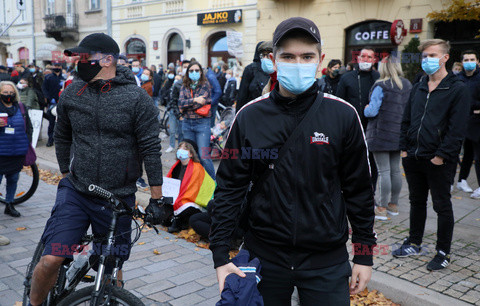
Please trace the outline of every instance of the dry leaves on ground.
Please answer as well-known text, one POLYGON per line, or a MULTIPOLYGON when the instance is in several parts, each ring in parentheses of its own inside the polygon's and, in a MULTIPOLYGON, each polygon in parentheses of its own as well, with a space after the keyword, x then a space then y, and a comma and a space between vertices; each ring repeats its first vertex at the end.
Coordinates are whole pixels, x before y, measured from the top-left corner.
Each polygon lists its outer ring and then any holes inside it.
POLYGON ((362 292, 356 295, 352 296, 350 296, 350 305, 353 306, 358 306, 377 305, 400 306, 400 304, 397 304, 388 299, 381 293, 376 290, 368 291, 368 288, 365 288, 362 292))
MULTIPOLYGON (((61 174, 50 172, 52 171, 41 169, 39 169, 39 175, 40 179, 44 181, 48 184, 54 185, 58 185, 59 181, 63 178, 61 174)), ((30 167, 24 167, 22 171, 26 173, 31 176, 32 174, 30 167)))

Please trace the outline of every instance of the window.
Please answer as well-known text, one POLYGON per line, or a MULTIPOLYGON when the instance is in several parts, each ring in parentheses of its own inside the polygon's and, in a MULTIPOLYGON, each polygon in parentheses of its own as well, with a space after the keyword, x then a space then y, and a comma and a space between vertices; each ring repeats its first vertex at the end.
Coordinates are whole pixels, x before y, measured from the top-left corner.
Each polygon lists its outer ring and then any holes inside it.
POLYGON ((71 15, 74 14, 74 9, 73 0, 66 0, 66 11, 67 15, 71 15))
POLYGON ((100 0, 90 0, 89 3, 89 9, 92 10, 99 10, 100 8, 100 0))
POLYGON ((55 0, 46 0, 46 15, 51 15, 55 14, 55 0))

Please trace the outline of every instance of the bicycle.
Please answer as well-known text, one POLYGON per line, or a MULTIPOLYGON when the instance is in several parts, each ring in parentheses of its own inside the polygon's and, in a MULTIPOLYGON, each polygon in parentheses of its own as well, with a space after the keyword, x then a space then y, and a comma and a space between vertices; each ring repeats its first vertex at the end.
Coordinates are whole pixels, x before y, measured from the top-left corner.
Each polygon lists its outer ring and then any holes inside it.
MULTIPOLYGON (((107 235, 85 234, 76 250, 80 255, 74 260, 66 259, 61 266, 57 280, 54 286, 50 291, 43 305, 50 306, 56 305, 63 306, 80 305, 84 303, 94 306, 101 305, 144 305, 142 301, 127 290, 117 286, 120 258, 111 253, 115 243, 115 229, 118 218, 123 215, 133 216, 137 232, 132 245, 138 240, 141 234, 141 229, 146 225, 150 226, 158 233, 157 228, 149 223, 150 214, 147 215, 141 206, 135 209, 130 208, 126 203, 115 197, 112 193, 92 184, 87 189, 93 194, 108 201, 113 211, 112 219, 107 235), (100 256, 91 251, 86 252, 91 255, 85 259, 85 250, 90 243, 102 243, 100 256), (105 267, 107 262, 114 262, 114 267, 111 274, 106 274, 105 267), (74 291, 80 282, 94 283, 94 285, 74 291), (91 268, 98 265, 96 276, 87 275, 91 268), (141 228, 135 218, 142 219, 144 223, 141 228), (106 246, 101 242, 106 242, 106 246)), ((27 268, 24 284, 23 306, 28 304, 31 286, 31 280, 34 270, 42 255, 44 246, 41 240, 37 246, 31 261, 27 268)), ((165 204, 173 204, 173 198, 166 198, 165 204)))
MULTIPOLYGON (((30 198, 35 192, 38 186, 39 180, 39 171, 37 166, 35 163, 30 166, 25 166, 20 173, 19 178, 17 185, 17 190, 12 204, 19 204, 24 202, 30 198)), ((0 202, 6 204, 6 181, 5 176, 0 184, 0 202)))
POLYGON ((170 136, 169 127, 170 127, 169 122, 169 113, 166 109, 164 110, 160 109, 159 121, 160 125, 160 132, 162 132, 162 131, 168 136, 170 136), (163 111, 163 115, 162 113, 163 111))

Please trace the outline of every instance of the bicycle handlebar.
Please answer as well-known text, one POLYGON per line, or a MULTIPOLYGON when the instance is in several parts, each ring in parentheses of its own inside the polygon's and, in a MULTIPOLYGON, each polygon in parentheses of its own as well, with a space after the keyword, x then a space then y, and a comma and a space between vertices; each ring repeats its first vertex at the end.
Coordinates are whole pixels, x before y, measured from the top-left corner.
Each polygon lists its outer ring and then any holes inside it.
POLYGON ((90 184, 88 188, 88 190, 98 196, 107 200, 109 200, 112 198, 114 198, 114 195, 110 192, 96 185, 92 184, 90 184))

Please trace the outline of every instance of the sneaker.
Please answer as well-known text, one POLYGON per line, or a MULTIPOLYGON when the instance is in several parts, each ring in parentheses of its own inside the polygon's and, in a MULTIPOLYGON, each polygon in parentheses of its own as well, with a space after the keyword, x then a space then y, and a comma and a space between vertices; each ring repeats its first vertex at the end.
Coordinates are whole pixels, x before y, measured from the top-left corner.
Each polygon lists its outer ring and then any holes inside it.
POLYGON ((410 243, 409 238, 405 238, 403 244, 397 249, 392 252, 393 257, 401 257, 416 256, 421 255, 421 247, 413 243, 410 243))
POLYGON ((446 268, 449 265, 450 261, 450 256, 443 251, 442 250, 438 250, 436 255, 435 256, 429 263, 426 268, 430 271, 434 271, 439 270, 446 268))
POLYGON ((143 178, 139 178, 136 183, 136 185, 139 189, 144 190, 145 190, 149 187, 146 183, 143 178))
POLYGON ((375 213, 375 219, 384 221, 387 220, 388 220, 387 214, 387 210, 386 209, 382 210, 380 210, 378 206, 376 206, 374 211, 375 213))
POLYGON ((480 199, 480 188, 477 188, 470 196, 471 198, 476 199, 480 199))
POLYGON ((396 216, 399 214, 397 206, 397 204, 389 203, 387 207, 387 213, 391 215, 396 216))
POLYGON ((169 146, 166 150, 165 152, 168 153, 172 152, 174 149, 173 147, 169 146))
POLYGON ((6 245, 10 244, 10 240, 6 237, 2 235, 0 235, 0 246, 2 245, 6 245))
POLYGON ((473 189, 468 185, 467 181, 463 179, 459 182, 457 182, 457 189, 461 191, 467 192, 468 193, 472 193, 473 191, 473 189))

